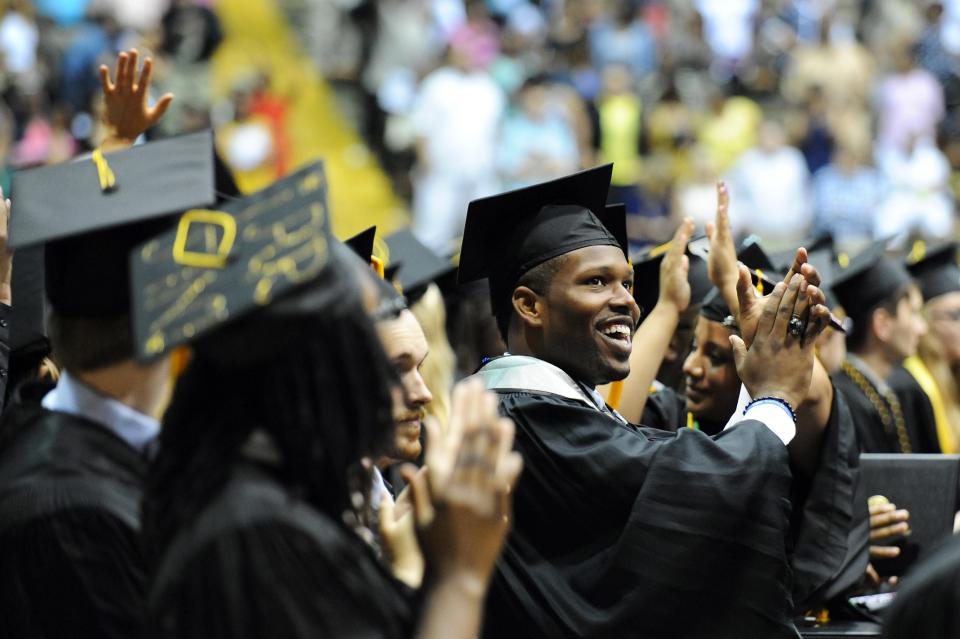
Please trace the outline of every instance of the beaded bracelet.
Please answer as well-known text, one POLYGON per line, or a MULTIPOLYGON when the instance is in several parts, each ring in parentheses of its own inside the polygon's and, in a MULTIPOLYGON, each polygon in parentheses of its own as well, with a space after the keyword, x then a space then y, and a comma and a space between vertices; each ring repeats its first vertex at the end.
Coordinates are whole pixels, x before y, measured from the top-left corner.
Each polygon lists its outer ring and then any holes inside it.
POLYGON ((781 398, 770 396, 766 396, 755 399, 748 403, 744 409, 743 415, 746 415, 747 411, 753 406, 762 403, 773 403, 779 405, 787 410, 795 425, 797 422, 797 416, 791 404, 787 401, 781 398))

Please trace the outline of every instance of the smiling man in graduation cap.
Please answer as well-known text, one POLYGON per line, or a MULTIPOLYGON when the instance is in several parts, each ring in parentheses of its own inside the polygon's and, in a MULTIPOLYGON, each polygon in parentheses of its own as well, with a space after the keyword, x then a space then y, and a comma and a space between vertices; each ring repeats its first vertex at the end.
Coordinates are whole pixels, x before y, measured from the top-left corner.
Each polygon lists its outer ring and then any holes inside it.
POLYGON ((603 636, 794 637, 786 547, 791 479, 786 446, 797 432, 790 404, 798 405, 810 388, 814 339, 826 322, 826 308, 814 303, 823 296, 797 276, 764 299, 750 297, 747 270, 740 274, 744 307, 764 305, 750 348, 737 341, 738 370, 755 402, 731 420, 731 427, 715 438, 689 428, 675 434, 636 428, 600 401, 593 387, 628 375, 632 336, 641 312, 630 292, 634 272, 625 255, 624 221, 606 215, 605 202, 612 167, 606 165, 554 181, 470 203, 460 265, 460 281, 489 277, 494 312, 511 354, 486 362, 477 375, 500 396, 500 412, 517 422, 516 444, 528 470, 515 495, 515 522, 489 596, 485 637, 507 636, 520 630, 529 637, 603 636), (809 315, 812 319, 799 331, 792 319, 809 315))

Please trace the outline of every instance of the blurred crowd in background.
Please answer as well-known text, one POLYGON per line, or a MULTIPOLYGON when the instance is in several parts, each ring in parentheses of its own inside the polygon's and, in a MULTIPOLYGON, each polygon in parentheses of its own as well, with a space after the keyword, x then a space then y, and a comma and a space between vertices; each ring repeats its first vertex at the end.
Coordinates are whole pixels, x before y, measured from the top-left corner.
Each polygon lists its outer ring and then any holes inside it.
MULTIPOLYGON (((628 205, 630 239, 637 249, 667 239, 685 215, 702 224, 715 213, 715 181, 725 178, 731 189, 731 220, 738 235, 756 233, 774 250, 815 234, 831 233, 842 250, 855 250, 872 238, 891 237, 904 248, 914 236, 952 238, 960 173, 960 1, 882 0, 269 0, 278 4, 304 53, 337 98, 338 118, 359 133, 410 210, 416 234, 436 251, 454 253, 469 200, 606 162, 615 162, 611 199, 628 205)), ((228 91, 214 92, 210 66, 224 35, 217 0, 5 0, 0 27, 0 153, 5 187, 12 169, 62 161, 98 143, 97 66, 129 46, 154 56, 156 95, 171 90, 177 98, 157 133, 167 135, 214 127, 219 148, 243 184, 263 184, 290 171, 296 139, 287 125, 290 92, 278 91, 267 69, 252 65, 230 77, 228 91)))

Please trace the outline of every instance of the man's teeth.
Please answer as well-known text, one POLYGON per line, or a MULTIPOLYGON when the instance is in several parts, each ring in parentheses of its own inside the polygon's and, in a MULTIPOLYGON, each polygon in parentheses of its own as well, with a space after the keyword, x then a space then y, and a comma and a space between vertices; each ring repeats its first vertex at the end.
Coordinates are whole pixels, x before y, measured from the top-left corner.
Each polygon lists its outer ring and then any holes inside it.
POLYGON ((631 333, 631 329, 627 326, 622 324, 614 324, 602 330, 603 334, 608 335, 615 335, 619 334, 627 336, 629 338, 631 333))

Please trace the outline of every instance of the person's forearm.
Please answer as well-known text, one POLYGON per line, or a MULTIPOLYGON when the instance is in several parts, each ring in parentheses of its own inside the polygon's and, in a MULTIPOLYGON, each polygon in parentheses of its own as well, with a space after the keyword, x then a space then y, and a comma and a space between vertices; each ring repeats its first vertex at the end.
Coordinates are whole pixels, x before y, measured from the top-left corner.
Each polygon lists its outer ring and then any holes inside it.
POLYGON ((461 573, 456 573, 430 580, 426 583, 421 615, 416 634, 416 639, 474 639, 479 635, 487 584, 483 579, 473 575, 461 573))
POLYGON ((823 433, 829 423, 834 389, 827 372, 819 360, 815 360, 810 389, 806 399, 797 409, 797 435, 788 448, 793 466, 807 477, 815 472, 819 462, 820 449, 823 433))
POLYGON ((648 398, 650 386, 655 379, 679 320, 679 312, 674 304, 660 300, 639 328, 633 340, 633 347, 630 359, 630 372, 624 383, 622 398, 618 411, 631 423, 639 424, 648 398))

